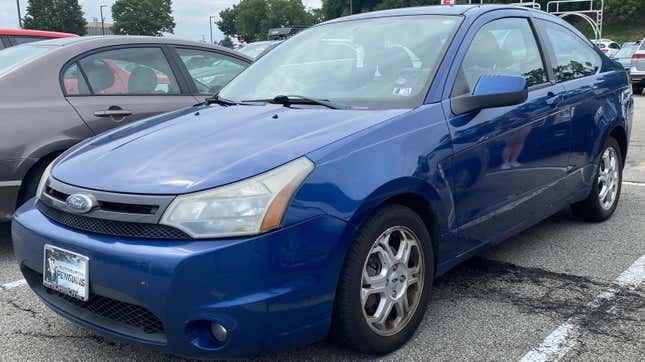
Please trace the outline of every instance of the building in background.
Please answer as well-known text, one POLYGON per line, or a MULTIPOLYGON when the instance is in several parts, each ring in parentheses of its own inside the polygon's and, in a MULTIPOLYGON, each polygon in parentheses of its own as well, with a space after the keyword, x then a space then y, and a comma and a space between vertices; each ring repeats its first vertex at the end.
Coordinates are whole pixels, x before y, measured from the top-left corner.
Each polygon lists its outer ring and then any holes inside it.
MULTIPOLYGON (((102 28, 102 24, 99 19, 95 19, 92 21, 87 23, 86 30, 87 28, 87 36, 90 36, 103 35, 102 28)), ((103 25, 105 31, 104 35, 113 35, 112 28, 112 23, 105 22, 103 25)))

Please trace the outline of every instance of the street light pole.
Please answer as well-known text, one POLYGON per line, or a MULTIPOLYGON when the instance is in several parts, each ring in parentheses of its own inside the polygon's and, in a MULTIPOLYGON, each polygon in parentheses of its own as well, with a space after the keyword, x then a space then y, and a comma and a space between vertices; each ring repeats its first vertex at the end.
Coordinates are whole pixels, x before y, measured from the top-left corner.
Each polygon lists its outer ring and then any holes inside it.
POLYGON ((22 28, 22 24, 21 13, 19 0, 16 0, 17 11, 18 13, 19 27, 22 28))
POLYGON ((349 15, 352 15, 353 13, 353 7, 352 0, 349 0, 349 15))
POLYGON ((101 32, 104 37, 105 33, 104 24, 104 19, 103 10, 101 10, 105 7, 109 7, 106 5, 100 5, 100 9, 101 23, 101 32))
POLYGON ((216 16, 209 16, 210 35, 210 44, 213 44, 213 27, 212 29, 213 22, 213 18, 216 18, 216 16))

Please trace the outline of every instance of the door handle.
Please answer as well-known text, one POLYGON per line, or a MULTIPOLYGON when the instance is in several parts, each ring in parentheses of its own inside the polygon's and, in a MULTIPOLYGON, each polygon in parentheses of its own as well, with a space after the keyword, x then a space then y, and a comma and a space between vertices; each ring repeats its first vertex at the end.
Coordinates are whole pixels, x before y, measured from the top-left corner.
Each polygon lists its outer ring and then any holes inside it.
POLYGON ((103 110, 94 112, 94 116, 103 118, 106 117, 121 118, 132 115, 133 113, 132 111, 123 109, 110 109, 108 110, 103 110))
POLYGON ((554 94, 553 92, 548 92, 547 95, 546 103, 551 106, 554 107, 558 105, 562 99, 562 96, 558 94, 554 94))

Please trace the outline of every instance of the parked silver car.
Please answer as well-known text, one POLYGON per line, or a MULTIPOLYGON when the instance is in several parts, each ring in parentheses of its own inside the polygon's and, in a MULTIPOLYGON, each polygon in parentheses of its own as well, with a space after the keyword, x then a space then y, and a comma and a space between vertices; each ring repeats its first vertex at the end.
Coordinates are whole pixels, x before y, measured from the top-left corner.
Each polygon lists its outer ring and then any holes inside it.
POLYGON ((645 87, 645 40, 642 40, 638 50, 632 55, 632 59, 630 71, 629 70, 631 81, 632 81, 634 94, 642 94, 645 87))
POLYGON ((614 57, 614 60, 618 61, 628 72, 631 67, 632 59, 633 54, 639 49, 640 42, 626 42, 616 54, 614 57))
POLYGON ((193 105, 216 93, 252 62, 251 58, 226 48, 199 43, 154 37, 87 37, 50 40, 8 48, 0 52, 0 155, 0 221, 9 219, 16 206, 27 200, 35 193, 40 176, 48 164, 66 149, 87 138, 122 124, 193 105))

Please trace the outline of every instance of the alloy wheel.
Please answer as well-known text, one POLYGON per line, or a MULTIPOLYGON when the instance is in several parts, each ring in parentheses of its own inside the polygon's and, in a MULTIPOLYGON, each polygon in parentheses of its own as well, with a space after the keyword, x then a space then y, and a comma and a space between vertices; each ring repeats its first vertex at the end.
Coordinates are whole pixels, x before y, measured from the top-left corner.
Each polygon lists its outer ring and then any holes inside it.
POLYGON ((601 158, 598 176, 598 198, 603 209, 608 210, 612 208, 617 198, 620 179, 619 164, 617 152, 613 147, 608 147, 604 152, 601 158))
POLYGON ((383 336, 390 336, 399 333, 408 323, 415 313, 422 295, 424 283, 424 254, 418 238, 410 229, 402 226, 395 226, 384 231, 375 241, 364 263, 362 272, 361 303, 364 316, 370 328, 376 333, 383 336))

